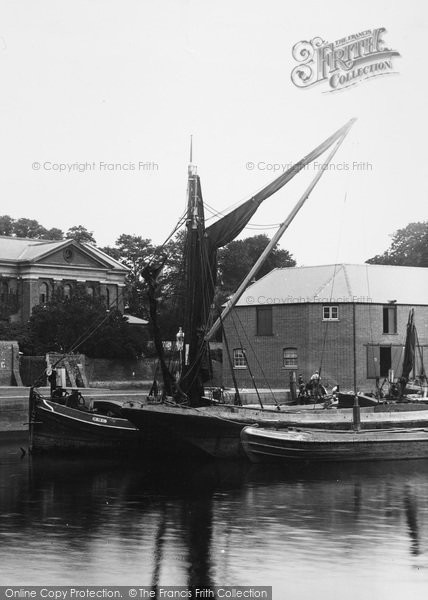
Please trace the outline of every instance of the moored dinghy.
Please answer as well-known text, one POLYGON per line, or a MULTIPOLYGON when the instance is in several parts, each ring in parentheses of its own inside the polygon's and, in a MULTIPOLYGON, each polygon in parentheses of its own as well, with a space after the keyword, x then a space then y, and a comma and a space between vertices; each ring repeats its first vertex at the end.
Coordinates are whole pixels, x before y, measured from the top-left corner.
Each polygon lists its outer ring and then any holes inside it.
POLYGON ((396 460, 428 458, 428 428, 419 428, 379 430, 340 431, 307 429, 300 429, 278 430, 254 427, 245 427, 241 434, 243 449, 252 462, 330 462, 396 460))

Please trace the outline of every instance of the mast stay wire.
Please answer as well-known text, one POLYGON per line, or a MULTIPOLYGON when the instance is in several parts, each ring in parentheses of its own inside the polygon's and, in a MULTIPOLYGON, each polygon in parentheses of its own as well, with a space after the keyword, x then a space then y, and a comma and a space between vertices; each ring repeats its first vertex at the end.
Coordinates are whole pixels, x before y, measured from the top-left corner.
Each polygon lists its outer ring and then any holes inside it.
MULTIPOLYGON (((342 231, 343 227, 340 225, 337 241, 336 253, 336 257, 331 287, 330 299, 330 303, 332 302, 334 289, 335 279, 339 262, 339 258, 342 246, 342 231)), ((350 185, 350 173, 348 170, 346 180, 345 191, 340 220, 341 225, 343 225, 345 218, 345 214, 347 198, 350 185)), ((319 369, 319 373, 321 377, 322 365, 323 367, 324 356, 328 333, 329 327, 329 320, 327 320, 323 338, 319 369)))

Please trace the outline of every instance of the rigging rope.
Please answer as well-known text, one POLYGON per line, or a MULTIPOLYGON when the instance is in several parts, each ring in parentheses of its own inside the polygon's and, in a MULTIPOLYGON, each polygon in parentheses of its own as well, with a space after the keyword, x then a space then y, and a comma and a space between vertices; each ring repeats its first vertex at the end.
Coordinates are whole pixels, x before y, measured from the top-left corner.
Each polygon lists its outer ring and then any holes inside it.
MULTIPOLYGON (((334 268, 333 277, 331 283, 331 291, 329 301, 331 304, 333 297, 334 287, 337 268, 339 261, 339 257, 341 249, 342 241, 342 231, 343 227, 341 225, 339 228, 339 233, 337 238, 336 257, 334 268)), ((330 321, 326 320, 326 326, 324 332, 319 368, 319 372, 320 378, 323 365, 325 349, 326 345, 330 321)), ((346 188, 342 208, 340 222, 343 226, 344 221, 347 197, 349 188, 349 171, 346 182, 346 188)))
MULTIPOLYGON (((270 385, 263 368, 253 347, 237 311, 232 311, 229 315, 232 321, 235 331, 240 347, 244 354, 249 371, 251 377, 250 367, 247 360, 240 335, 238 329, 236 325, 235 318, 239 323, 249 347, 251 349, 257 365, 267 386, 272 398, 278 409, 280 409, 280 405, 270 385)), ((258 390, 256 389, 256 390, 258 394, 258 390)), ((255 380, 254 383, 255 386, 255 380)))

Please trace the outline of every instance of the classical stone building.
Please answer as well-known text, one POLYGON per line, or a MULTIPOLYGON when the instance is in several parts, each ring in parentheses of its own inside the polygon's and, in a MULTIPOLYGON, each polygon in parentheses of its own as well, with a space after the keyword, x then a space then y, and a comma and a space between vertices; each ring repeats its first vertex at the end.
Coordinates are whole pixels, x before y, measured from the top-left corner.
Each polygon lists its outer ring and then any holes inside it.
POLYGON ((51 241, 0 236, 0 320, 12 322, 24 322, 28 320, 34 306, 48 301, 57 290, 65 297, 70 296, 79 284, 85 287, 88 294, 103 298, 107 306, 116 306, 123 311, 123 296, 124 282, 128 268, 91 245, 77 242, 73 240, 51 241))
POLYGON ((251 387, 251 374, 259 387, 288 388, 290 372, 302 373, 306 381, 320 367, 323 382, 332 385, 338 383, 345 388, 352 389, 355 377, 360 390, 374 389, 376 377, 385 378, 391 368, 399 376, 401 372, 407 321, 412 307, 419 338, 417 357, 417 375, 428 360, 428 269, 364 264, 360 265, 330 265, 307 267, 276 269, 246 289, 236 307, 225 321, 225 332, 231 357, 231 362, 223 352, 223 380, 225 385, 232 386, 231 365, 239 387, 251 387))

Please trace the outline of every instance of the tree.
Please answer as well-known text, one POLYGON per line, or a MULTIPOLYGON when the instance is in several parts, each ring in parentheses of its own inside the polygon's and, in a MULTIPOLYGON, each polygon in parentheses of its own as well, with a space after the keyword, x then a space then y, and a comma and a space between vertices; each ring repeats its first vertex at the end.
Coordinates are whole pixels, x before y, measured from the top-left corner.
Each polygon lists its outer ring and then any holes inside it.
POLYGON ((47 231, 37 220, 25 218, 20 218, 14 222, 13 229, 13 233, 16 237, 25 238, 42 238, 46 235, 47 231))
POLYGON ((58 292, 49 303, 35 307, 29 320, 27 344, 26 349, 30 354, 37 355, 53 352, 65 353, 72 350, 81 352, 91 357, 106 358, 134 358, 140 354, 143 348, 143 340, 137 340, 133 334, 129 324, 118 310, 107 311, 101 299, 91 298, 84 288, 77 288, 70 298, 62 298, 58 292))
POLYGON ((390 248, 380 255, 377 255, 365 261, 370 264, 398 265, 405 266, 409 266, 428 267, 428 221, 416 222, 410 223, 405 227, 396 231, 392 236, 392 242, 390 248))
POLYGON ((0 235, 34 239, 55 240, 62 240, 64 237, 63 231, 58 228, 52 228, 48 230, 34 219, 22 218, 16 220, 8 215, 0 216, 0 235))
MULTIPOLYGON (((219 290, 224 299, 235 291, 248 273, 266 247, 269 241, 268 235, 261 234, 241 240, 236 240, 231 242, 226 246, 219 250, 218 256, 219 274, 219 290)), ((275 268, 294 267, 296 262, 290 253, 286 250, 280 249, 276 246, 271 252, 264 264, 256 275, 257 280, 275 268)))
POLYGON ((21 351, 26 354, 30 352, 31 347, 31 343, 29 335, 29 330, 28 323, 20 324, 22 323, 11 323, 3 321, 0 321, 0 340, 16 340, 18 343, 21 351))
POLYGON ((42 239, 51 240, 63 240, 64 238, 64 234, 62 230, 55 227, 45 231, 47 232, 41 236, 42 239))
POLYGON ((150 239, 146 239, 141 237, 127 234, 121 234, 117 240, 114 247, 105 247, 101 250, 110 256, 126 265, 130 270, 126 282, 125 298, 128 312, 138 317, 147 318, 148 313, 147 306, 146 286, 141 276, 142 270, 154 253, 155 249, 150 239))
POLYGON ((2 215, 4 216, 0 216, 0 235, 9 236, 13 234, 14 221, 13 217, 12 219, 9 215, 2 215))
POLYGON ((80 243, 87 243, 91 244, 96 245, 96 241, 93 235, 93 232, 88 231, 85 226, 79 225, 78 226, 74 226, 69 229, 66 234, 66 239, 72 239, 80 243))

